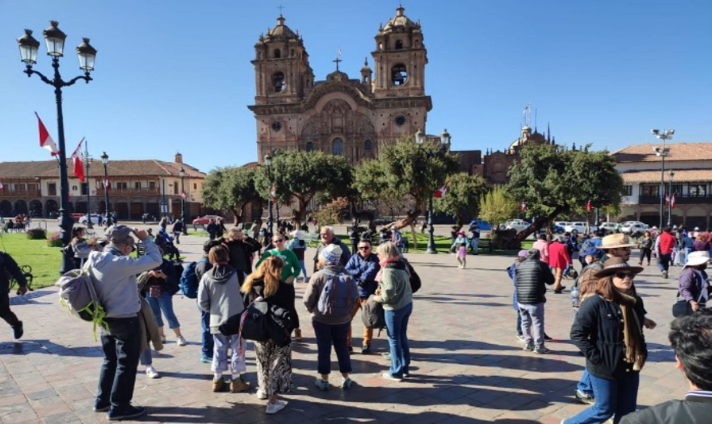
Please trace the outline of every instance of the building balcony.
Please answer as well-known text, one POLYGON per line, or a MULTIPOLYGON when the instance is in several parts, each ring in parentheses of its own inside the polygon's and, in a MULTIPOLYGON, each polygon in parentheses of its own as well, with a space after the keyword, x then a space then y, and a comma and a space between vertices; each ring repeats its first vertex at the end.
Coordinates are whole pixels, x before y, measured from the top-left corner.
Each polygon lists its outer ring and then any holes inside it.
POLYGON ((40 190, 10 190, 6 188, 5 190, 0 190, 0 198, 11 198, 15 199, 32 198, 38 198, 42 196, 40 190))
MULTIPOLYGON (((675 194, 675 204, 712 204, 712 195, 703 196, 699 196, 679 195, 675 194)), ((638 196, 638 204, 660 204, 660 196, 638 196)))
MULTIPOLYGON (((157 196, 161 194, 159 188, 150 188, 146 187, 138 188, 129 188, 109 187, 109 196, 157 196)), ((104 196, 104 187, 100 187, 96 189, 96 196, 104 196)))

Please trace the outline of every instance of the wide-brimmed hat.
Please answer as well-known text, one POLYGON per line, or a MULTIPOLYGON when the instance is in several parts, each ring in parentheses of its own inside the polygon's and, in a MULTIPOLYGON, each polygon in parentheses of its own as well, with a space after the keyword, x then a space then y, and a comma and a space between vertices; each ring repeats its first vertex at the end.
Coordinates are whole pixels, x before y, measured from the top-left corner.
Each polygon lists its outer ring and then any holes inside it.
POLYGON ((623 234, 612 234, 614 235, 605 236, 602 240, 602 244, 598 247, 603 250, 618 248, 633 247, 637 245, 631 242, 628 236, 623 234))
POLYGON ((704 264, 709 262, 710 258, 709 253, 704 251, 697 251, 689 253, 685 267, 692 266, 696 266, 704 264))
POLYGON ((601 278, 606 277, 614 274, 620 271, 625 271, 632 272, 636 274, 642 272, 644 268, 639 266, 630 266, 623 258, 617 257, 612 257, 607 260, 603 263, 604 268, 596 273, 595 278, 601 278))

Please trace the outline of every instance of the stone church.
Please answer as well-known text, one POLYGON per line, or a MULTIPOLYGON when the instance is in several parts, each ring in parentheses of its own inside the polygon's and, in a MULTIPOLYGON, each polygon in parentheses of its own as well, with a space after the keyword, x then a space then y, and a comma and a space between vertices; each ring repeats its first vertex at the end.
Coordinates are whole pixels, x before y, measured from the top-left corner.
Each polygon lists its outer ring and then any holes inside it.
POLYGON ((351 163, 378 156, 381 147, 393 143, 402 136, 413 136, 418 129, 426 131, 427 112, 432 108, 431 97, 425 94, 425 66, 428 62, 421 24, 406 17, 402 6, 396 9, 396 14, 376 33, 374 50, 371 54, 374 68, 370 68, 367 57, 360 73, 360 79, 353 79, 339 69, 339 58, 335 60, 337 69, 328 75, 325 81, 316 81, 302 36, 285 25, 285 18, 280 15, 276 26, 261 36, 255 46, 254 60, 256 92, 254 105, 249 106, 257 121, 258 162, 277 149, 316 150, 347 157, 351 163))

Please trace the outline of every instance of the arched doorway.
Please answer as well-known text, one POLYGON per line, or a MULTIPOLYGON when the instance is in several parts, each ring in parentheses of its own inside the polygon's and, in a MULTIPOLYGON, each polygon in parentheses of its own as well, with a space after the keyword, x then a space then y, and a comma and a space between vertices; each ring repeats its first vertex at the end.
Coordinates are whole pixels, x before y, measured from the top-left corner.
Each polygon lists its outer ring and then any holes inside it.
POLYGON ((29 205, 30 213, 32 217, 43 217, 43 207, 41 201, 37 200, 32 200, 29 205))
POLYGON ((15 204, 15 214, 17 215, 22 214, 26 214, 28 213, 28 209, 27 204, 24 200, 17 200, 15 204))
POLYGON ((51 199, 47 200, 45 206, 45 210, 47 214, 47 216, 51 218, 55 217, 54 215, 58 212, 59 208, 58 204, 55 200, 51 199))
POLYGON ((0 202, 0 216, 5 217, 9 217, 12 215, 13 207, 11 203, 7 200, 3 200, 1 201, 0 202))

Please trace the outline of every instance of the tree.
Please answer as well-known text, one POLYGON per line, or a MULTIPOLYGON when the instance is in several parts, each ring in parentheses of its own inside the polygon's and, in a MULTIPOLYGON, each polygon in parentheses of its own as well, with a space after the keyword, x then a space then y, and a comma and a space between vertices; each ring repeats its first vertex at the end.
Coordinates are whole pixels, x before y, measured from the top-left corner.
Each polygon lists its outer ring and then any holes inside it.
POLYGON ((486 181, 482 178, 478 176, 472 176, 466 173, 458 173, 450 176, 447 181, 448 185, 446 195, 435 200, 433 204, 435 212, 444 213, 455 218, 459 226, 462 226, 463 216, 463 211, 467 210, 474 216, 478 215, 480 197, 488 191, 486 181))
POLYGON ((315 212, 314 216, 317 220, 319 227, 334 225, 342 222, 343 214, 343 210, 347 207, 349 203, 347 199, 343 197, 340 197, 324 205, 319 211, 315 212))
POLYGON ((506 189, 508 194, 515 200, 527 204, 526 215, 530 217, 537 217, 534 223, 526 230, 518 234, 518 239, 522 240, 533 232, 538 230, 554 220, 560 214, 568 214, 583 211, 590 200, 593 207, 619 207, 623 190, 623 182, 615 167, 616 161, 607 151, 597 152, 588 151, 588 146, 583 150, 565 150, 553 145, 527 145, 520 152, 520 158, 509 171, 510 181, 506 189))
POLYGON ((250 169, 242 167, 226 167, 212 170, 206 177, 202 192, 203 202, 206 206, 219 210, 230 211, 235 216, 236 224, 242 222, 244 213, 245 206, 250 203, 255 202, 261 203, 262 200, 255 187, 255 168, 250 169))
POLYGON ((479 217, 492 225, 493 231, 493 235, 496 226, 517 215, 520 206, 517 202, 507 195, 505 187, 501 185, 496 185, 481 198, 479 205, 479 217))
POLYGON ((353 170, 346 158, 342 156, 328 155, 320 151, 311 152, 289 150, 280 152, 273 157, 271 167, 262 166, 257 170, 255 185, 262 198, 268 200, 273 182, 277 196, 277 202, 287 204, 292 198, 297 201, 298 209, 298 221, 302 221, 306 214, 307 207, 311 201, 319 192, 328 192, 332 199, 344 195, 352 183, 353 175, 353 170))

